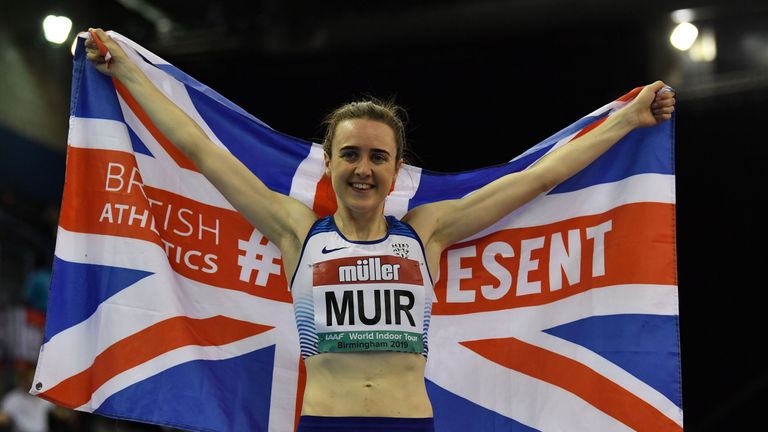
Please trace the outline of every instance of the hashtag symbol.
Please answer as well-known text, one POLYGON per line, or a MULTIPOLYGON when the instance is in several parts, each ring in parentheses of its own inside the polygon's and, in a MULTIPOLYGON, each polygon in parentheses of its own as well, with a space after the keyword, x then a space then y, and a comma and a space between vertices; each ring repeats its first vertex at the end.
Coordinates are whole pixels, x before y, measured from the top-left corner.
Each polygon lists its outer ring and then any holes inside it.
POLYGON ((250 282, 253 270, 257 270, 255 285, 266 286, 270 274, 281 275, 281 266, 273 261, 276 259, 281 259, 281 255, 279 249, 258 231, 254 229, 250 237, 249 241, 238 240, 240 250, 246 253, 238 256, 238 263, 241 267, 240 280, 246 282, 250 282))

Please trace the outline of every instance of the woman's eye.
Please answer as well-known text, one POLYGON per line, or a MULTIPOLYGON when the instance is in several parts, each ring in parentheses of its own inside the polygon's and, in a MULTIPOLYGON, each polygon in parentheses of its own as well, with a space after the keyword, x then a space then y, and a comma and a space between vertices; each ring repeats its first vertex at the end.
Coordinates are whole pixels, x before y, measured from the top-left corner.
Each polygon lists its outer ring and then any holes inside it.
POLYGON ((384 163, 388 161, 388 159, 386 155, 382 154, 374 154, 372 157, 373 161, 379 163, 384 163))
POLYGON ((340 157, 344 159, 353 159, 356 157, 356 153, 352 151, 344 151, 340 152, 340 157))

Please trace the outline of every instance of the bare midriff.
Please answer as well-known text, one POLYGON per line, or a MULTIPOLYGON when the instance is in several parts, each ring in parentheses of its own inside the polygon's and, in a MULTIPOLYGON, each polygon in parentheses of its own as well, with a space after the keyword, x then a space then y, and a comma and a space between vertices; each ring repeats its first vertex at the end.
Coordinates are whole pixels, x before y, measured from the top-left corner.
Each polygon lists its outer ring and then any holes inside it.
POLYGON ((362 352, 358 353, 322 353, 305 359, 307 377, 302 410, 302 415, 327 416, 358 416, 424 418, 433 416, 424 381, 426 360, 421 354, 389 352, 362 352))

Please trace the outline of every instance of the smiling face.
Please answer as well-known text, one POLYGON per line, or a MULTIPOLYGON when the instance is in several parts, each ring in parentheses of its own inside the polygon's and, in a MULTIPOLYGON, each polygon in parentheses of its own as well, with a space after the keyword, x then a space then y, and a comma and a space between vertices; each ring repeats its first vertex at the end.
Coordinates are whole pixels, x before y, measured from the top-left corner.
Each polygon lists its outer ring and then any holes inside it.
POLYGON ((339 206, 358 214, 373 213, 380 214, 383 210, 384 202, 394 182, 402 162, 398 157, 394 131, 387 124, 363 118, 344 120, 337 124, 331 148, 331 155, 325 154, 325 163, 326 175, 330 176, 339 206))

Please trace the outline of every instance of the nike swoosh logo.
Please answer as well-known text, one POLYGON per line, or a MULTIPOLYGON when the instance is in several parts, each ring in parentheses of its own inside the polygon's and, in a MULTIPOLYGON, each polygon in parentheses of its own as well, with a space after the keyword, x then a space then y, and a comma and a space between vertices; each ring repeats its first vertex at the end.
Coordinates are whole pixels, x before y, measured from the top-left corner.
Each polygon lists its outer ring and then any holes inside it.
POLYGON ((320 251, 324 254, 326 254, 334 252, 339 250, 348 248, 349 246, 342 247, 331 249, 327 249, 327 246, 324 246, 322 250, 320 251))

